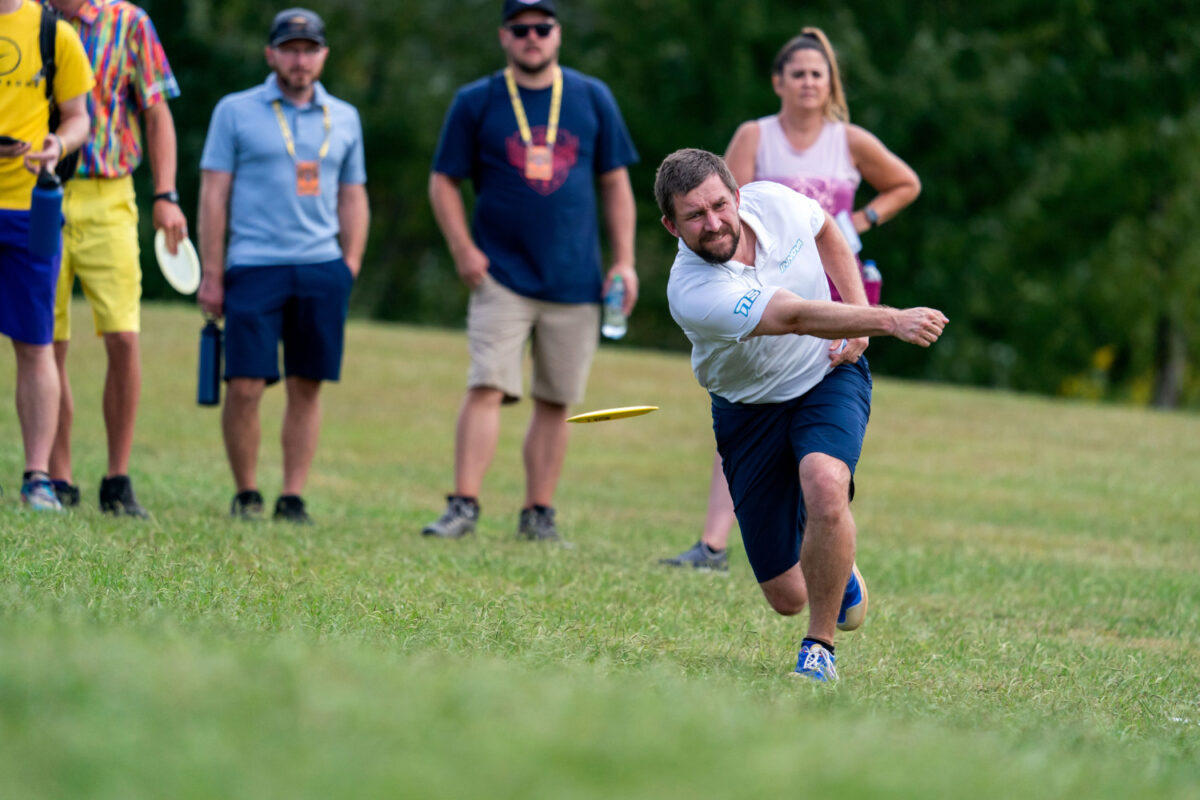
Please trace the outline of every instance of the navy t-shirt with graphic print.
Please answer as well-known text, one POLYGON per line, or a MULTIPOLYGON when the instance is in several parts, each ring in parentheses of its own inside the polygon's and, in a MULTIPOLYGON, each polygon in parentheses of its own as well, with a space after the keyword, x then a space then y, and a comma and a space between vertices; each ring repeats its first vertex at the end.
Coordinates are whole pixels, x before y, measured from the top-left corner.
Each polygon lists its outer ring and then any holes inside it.
MULTIPOLYGON (((602 276, 595 176, 637 162, 637 154, 610 89, 601 81, 568 68, 563 68, 563 91, 557 139, 553 151, 553 175, 549 181, 527 179, 524 174, 525 150, 502 70, 459 89, 446 116, 433 164, 433 171, 458 179, 471 179, 476 197, 472 229, 476 245, 490 258, 489 275, 511 290, 528 298, 567 303, 599 302, 601 296, 602 276)), ((545 145, 552 89, 518 89, 535 145, 545 145)))

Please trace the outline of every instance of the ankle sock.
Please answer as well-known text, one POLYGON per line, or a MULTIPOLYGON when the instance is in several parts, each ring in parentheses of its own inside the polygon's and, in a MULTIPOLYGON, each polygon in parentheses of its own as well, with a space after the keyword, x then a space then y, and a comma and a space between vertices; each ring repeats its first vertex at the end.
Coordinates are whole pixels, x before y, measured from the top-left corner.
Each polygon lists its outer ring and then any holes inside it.
POLYGON ((815 638, 806 636, 802 642, 802 646, 808 643, 819 644, 833 656, 835 653, 835 649, 833 644, 815 638))

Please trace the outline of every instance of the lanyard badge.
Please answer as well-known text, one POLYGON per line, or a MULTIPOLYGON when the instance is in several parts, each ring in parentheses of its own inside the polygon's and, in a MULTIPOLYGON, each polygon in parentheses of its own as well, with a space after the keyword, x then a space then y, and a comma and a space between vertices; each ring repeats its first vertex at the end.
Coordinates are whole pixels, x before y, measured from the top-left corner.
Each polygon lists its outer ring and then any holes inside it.
POLYGON ((314 197, 320 195, 320 162, 316 161, 295 161, 297 176, 297 195, 301 197, 314 197))
POLYGON ((320 163, 329 152, 331 133, 331 117, 328 106, 323 106, 324 139, 318 154, 318 161, 301 161, 297 159, 295 141, 279 101, 272 101, 272 107, 275 112, 288 152, 296 166, 296 186, 297 196, 304 197, 320 196, 320 163))
POLYGON ((524 175, 527 180, 550 181, 553 177, 553 150, 557 135, 561 106, 563 80, 561 68, 555 67, 545 145, 533 145, 532 134, 513 75, 512 68, 505 68, 504 75, 522 141, 525 147, 525 162, 524 175))

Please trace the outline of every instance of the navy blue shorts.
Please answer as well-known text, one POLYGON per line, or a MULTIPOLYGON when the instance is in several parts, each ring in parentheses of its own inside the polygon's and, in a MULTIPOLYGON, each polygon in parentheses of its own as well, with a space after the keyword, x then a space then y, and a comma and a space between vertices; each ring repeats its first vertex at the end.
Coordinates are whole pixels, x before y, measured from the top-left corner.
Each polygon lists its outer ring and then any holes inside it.
POLYGON ((284 375, 322 381, 339 380, 344 342, 344 331, 353 276, 343 259, 316 264, 251 267, 234 266, 225 273, 225 378, 261 378, 272 384, 280 379, 278 351, 280 342, 284 345, 284 375))
POLYGON ((732 403, 713 394, 712 411, 715 437, 732 496, 748 560, 759 583, 775 578, 798 563, 806 516, 798 471, 799 462, 810 453, 823 453, 845 462, 853 476, 861 451, 870 411, 872 380, 866 358, 861 356, 856 364, 841 364, 803 396, 782 403, 760 404, 732 403))
POLYGON ((60 265, 61 249, 52 259, 42 259, 28 249, 29 211, 0 210, 0 334, 22 343, 37 345, 50 344, 53 340, 55 296, 60 265))

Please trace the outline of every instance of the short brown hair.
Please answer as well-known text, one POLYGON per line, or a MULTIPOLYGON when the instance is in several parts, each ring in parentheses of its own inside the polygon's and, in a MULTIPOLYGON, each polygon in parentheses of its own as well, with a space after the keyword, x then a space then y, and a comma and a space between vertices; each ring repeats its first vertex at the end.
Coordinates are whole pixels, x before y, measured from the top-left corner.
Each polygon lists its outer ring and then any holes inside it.
POLYGON ((674 199, 676 195, 687 194, 713 175, 718 175, 730 192, 736 195, 738 188, 737 183, 724 160, 711 152, 695 148, 685 148, 668 155, 657 169, 654 189, 656 200, 662 214, 674 223, 675 219, 674 199))

